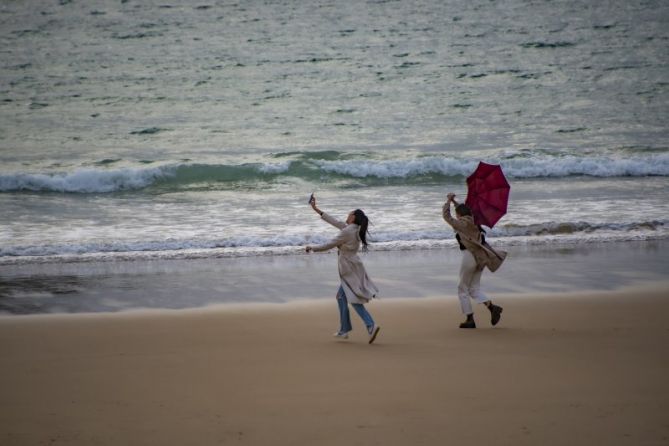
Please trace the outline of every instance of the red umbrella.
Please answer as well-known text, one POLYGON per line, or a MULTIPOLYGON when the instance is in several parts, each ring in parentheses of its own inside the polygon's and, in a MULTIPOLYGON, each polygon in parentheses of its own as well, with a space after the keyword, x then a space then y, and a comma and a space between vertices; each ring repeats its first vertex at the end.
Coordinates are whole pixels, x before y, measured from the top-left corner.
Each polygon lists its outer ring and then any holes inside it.
POLYGON ((507 206, 510 189, 510 186, 503 173, 500 165, 492 165, 480 161, 475 171, 467 178, 468 193, 465 203, 471 210, 476 224, 480 225, 484 225, 492 228, 507 211, 507 206))

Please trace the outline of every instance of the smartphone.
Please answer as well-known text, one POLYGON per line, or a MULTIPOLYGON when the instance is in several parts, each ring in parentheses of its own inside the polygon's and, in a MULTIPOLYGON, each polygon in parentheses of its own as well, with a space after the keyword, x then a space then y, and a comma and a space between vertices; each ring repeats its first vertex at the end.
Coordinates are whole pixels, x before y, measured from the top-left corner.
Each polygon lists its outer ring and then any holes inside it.
POLYGON ((314 200, 315 196, 314 198, 314 193, 312 192, 309 199, 308 204, 311 205, 314 200))

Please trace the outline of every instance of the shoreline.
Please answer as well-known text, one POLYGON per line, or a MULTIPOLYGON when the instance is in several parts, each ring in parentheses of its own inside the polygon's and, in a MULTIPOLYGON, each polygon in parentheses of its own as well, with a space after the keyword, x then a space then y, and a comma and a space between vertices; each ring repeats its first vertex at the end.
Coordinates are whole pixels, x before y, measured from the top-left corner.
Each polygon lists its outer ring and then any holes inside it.
POLYGON ((46 443, 75 445, 206 444, 340 444, 344 442, 395 445, 459 442, 528 445, 592 444, 593 440, 609 445, 667 444, 669 428, 665 415, 669 409, 669 359, 665 353, 669 337, 669 290, 634 287, 619 291, 556 293, 536 296, 501 295, 496 301, 505 308, 500 325, 491 328, 484 307, 476 305, 477 330, 457 329, 461 317, 456 295, 390 299, 372 303, 369 308, 382 329, 376 343, 368 345, 359 319, 352 314, 354 330, 347 342, 332 339, 337 322, 336 304, 327 300, 294 301, 286 304, 230 305, 195 309, 0 318, 0 366, 3 371, 0 442, 19 446, 46 443))
MULTIPOLYGON (((214 303, 198 307, 178 308, 134 308, 112 312, 43 313, 21 315, 15 318, 16 315, 0 314, 0 324, 19 324, 53 320, 65 322, 69 321, 124 318, 134 319, 149 318, 198 317, 219 314, 243 314, 303 311, 332 310, 335 297, 325 298, 309 298, 289 300, 282 302, 248 302, 214 303)), ((666 295, 669 299, 669 278, 664 281, 658 281, 647 284, 637 284, 622 286, 614 289, 598 290, 575 290, 560 292, 522 293, 499 293, 489 297, 496 302, 516 302, 520 304, 533 301, 576 300, 586 297, 591 300, 602 299, 606 300, 618 296, 637 296, 642 298, 648 295, 666 295)), ((370 309, 389 304, 394 306, 431 305, 444 305, 444 301, 458 304, 457 288, 441 295, 428 295, 420 297, 409 297, 375 298, 368 304, 370 309)), ((475 313, 483 312, 484 306, 472 302, 475 313)), ((352 318, 358 317, 352 313, 352 318)))
MULTIPOLYGON (((323 254, 237 258, 124 262, 107 262, 84 264, 55 264, 0 268, 0 312, 6 315, 117 312, 144 308, 180 309, 204 307, 220 304, 283 303, 302 300, 331 299, 337 288, 336 251, 323 254)), ((633 242, 563 247, 508 247, 509 256, 498 272, 484 271, 481 289, 492 297, 503 294, 530 295, 579 291, 610 291, 632 286, 666 282, 669 268, 669 240, 648 242, 633 242)), ((418 251, 371 251, 362 257, 370 275, 380 288, 381 299, 416 298, 456 294, 461 255, 457 248, 418 251)))

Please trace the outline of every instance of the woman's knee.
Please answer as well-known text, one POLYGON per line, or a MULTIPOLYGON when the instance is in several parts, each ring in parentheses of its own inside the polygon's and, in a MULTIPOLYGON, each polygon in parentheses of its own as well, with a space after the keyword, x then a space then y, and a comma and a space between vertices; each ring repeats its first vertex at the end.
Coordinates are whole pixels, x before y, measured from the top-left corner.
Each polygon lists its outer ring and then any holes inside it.
POLYGON ((470 291, 470 287, 468 284, 464 283, 460 283, 458 286, 458 293, 461 294, 465 294, 469 295, 470 291))

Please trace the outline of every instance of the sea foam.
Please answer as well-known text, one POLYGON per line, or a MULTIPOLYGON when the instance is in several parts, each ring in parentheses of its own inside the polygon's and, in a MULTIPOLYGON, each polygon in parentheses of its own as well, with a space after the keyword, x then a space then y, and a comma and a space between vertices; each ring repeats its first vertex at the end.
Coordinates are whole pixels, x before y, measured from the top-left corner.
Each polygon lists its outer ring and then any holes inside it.
POLYGON ((169 172, 161 168, 132 168, 109 170, 83 168, 67 173, 46 174, 42 173, 21 173, 0 175, 0 191, 18 191, 22 190, 39 191, 93 193, 103 193, 127 190, 141 189, 153 183, 158 179, 167 176, 169 172))
MULTIPOLYGON (((669 176, 669 154, 658 154, 656 155, 638 155, 628 158, 608 156, 548 156, 542 155, 529 158, 497 159, 483 160, 492 164, 500 164, 508 178, 564 177, 581 175, 597 177, 638 176, 669 176)), ((478 160, 470 160, 442 157, 426 157, 411 159, 379 160, 368 161, 358 160, 315 161, 317 165, 324 171, 360 178, 370 177, 387 178, 405 178, 423 175, 436 174, 446 176, 467 176, 472 173, 478 164, 478 160)))
MULTIPOLYGON (((0 175, 0 193, 25 190, 36 191, 80 193, 103 193, 143 189, 159 182, 163 187, 176 188, 196 184, 213 184, 222 189, 243 182, 251 187, 281 178, 293 178, 322 184, 348 178, 362 180, 371 185, 383 186, 386 180, 391 180, 395 183, 410 180, 412 184, 428 183, 447 177, 465 177, 472 174, 480 159, 444 156, 413 157, 384 159, 378 153, 364 158, 340 152, 334 159, 311 158, 298 154, 292 159, 280 161, 232 164, 176 163, 152 167, 116 168, 80 168, 70 172, 7 173, 0 175)), ((493 164, 500 164, 508 178, 556 178, 574 176, 615 177, 669 176, 669 154, 636 154, 625 157, 620 155, 608 156, 550 155, 535 153, 526 157, 512 156, 481 160, 493 164)))
MULTIPOLYGON (((0 263, 12 263, 23 259, 28 262, 52 256, 64 256, 67 261, 84 261, 105 258, 187 258, 194 255, 201 257, 242 257, 272 254, 294 254, 303 250, 304 245, 316 245, 326 243, 330 238, 324 235, 294 234, 287 233, 270 237, 253 235, 222 238, 170 238, 162 240, 119 240, 104 243, 90 242, 80 242, 53 244, 0 246, 0 263)), ((631 240, 651 240, 668 238, 669 228, 665 221, 641 221, 626 223, 547 222, 524 225, 503 225, 488 230, 486 237, 497 246, 530 244, 534 245, 562 243, 580 243, 631 240)), ((448 228, 434 230, 408 230, 374 231, 369 238, 371 248, 381 250, 399 250, 432 249, 455 245, 453 232, 448 228)))

